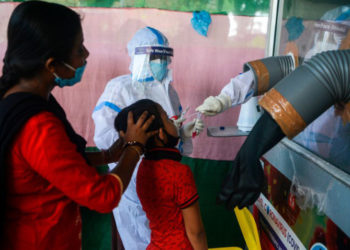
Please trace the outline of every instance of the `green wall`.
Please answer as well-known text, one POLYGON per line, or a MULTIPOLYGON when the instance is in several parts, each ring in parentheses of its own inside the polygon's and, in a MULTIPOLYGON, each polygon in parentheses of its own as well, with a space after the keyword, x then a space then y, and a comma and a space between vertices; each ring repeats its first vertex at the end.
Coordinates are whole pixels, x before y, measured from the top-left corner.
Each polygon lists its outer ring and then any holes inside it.
MULTIPOLYGON (((85 0, 81 1, 77 0, 47 0, 50 2, 60 3, 68 6, 77 7, 109 7, 122 8, 126 7, 145 8, 154 8, 167 10, 188 12, 205 10, 213 14, 226 14, 231 12, 235 15, 244 16, 267 16, 269 12, 269 0, 215 0, 217 1, 209 0, 134 0, 85 0)), ((23 2, 23 0, 8 1, 0 0, 0 2, 23 2)))

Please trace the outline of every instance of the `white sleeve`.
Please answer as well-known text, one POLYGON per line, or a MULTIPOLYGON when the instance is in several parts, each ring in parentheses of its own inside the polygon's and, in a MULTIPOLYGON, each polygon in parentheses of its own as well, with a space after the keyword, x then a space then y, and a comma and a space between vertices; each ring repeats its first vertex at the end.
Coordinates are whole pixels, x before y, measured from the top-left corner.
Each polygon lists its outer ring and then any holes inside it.
POLYGON ((92 115, 95 124, 95 128, 94 141, 96 145, 99 149, 107 149, 117 140, 119 136, 117 132, 114 127, 114 122, 115 118, 118 114, 119 113, 107 106, 103 105, 100 109, 94 111, 92 115))
POLYGON ((235 77, 231 79, 229 83, 222 89, 220 94, 223 94, 229 96, 231 100, 232 104, 232 106, 235 106, 244 103, 250 99, 253 96, 254 92, 254 76, 250 69, 249 71, 242 73, 235 77))
POLYGON ((192 139, 191 137, 186 138, 188 137, 181 136, 179 145, 179 149, 182 154, 186 156, 188 156, 193 152, 193 148, 192 139))

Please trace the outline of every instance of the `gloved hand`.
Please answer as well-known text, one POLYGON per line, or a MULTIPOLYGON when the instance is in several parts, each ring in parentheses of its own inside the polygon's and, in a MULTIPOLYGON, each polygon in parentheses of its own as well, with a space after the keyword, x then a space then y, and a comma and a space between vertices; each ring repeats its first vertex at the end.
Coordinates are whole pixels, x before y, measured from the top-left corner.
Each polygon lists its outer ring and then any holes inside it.
POLYGON ((232 102, 229 96, 225 94, 221 94, 217 96, 210 96, 204 100, 204 102, 194 110, 198 111, 196 112, 200 112, 203 114, 207 116, 213 116, 218 114, 222 112, 231 107, 232 103, 232 102))
POLYGON ((173 116, 169 118, 172 119, 174 124, 177 128, 179 131, 182 126, 183 122, 186 120, 185 115, 189 109, 189 107, 188 107, 183 111, 182 111, 179 117, 177 116, 173 116))
POLYGON ((227 208, 232 211, 233 208, 237 206, 241 209, 252 204, 257 200, 264 185, 264 175, 262 167, 260 163, 260 157, 276 144, 285 136, 278 125, 266 111, 264 113, 253 128, 237 155, 229 172, 222 184, 221 190, 217 197, 217 203, 224 203, 227 208))
POLYGON ((187 119, 181 115, 182 116, 178 117, 174 116, 169 119, 173 120, 174 125, 176 126, 179 131, 180 127, 181 129, 182 123, 187 119))
POLYGON ((193 135, 197 135, 201 132, 202 132, 204 128, 204 124, 203 120, 199 118, 195 118, 195 119, 188 123, 183 126, 180 131, 181 132, 179 133, 185 137, 192 137, 193 135))

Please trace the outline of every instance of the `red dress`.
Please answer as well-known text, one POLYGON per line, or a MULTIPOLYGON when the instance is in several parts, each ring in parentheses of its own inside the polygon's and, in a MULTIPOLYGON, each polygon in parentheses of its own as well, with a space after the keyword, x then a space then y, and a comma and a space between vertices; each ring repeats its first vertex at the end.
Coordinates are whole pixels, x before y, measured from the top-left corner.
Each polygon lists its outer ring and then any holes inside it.
POLYGON ((28 250, 53 249, 65 249, 70 250, 81 249, 81 220, 78 206, 84 206, 102 213, 107 213, 117 206, 122 194, 122 184, 118 176, 111 174, 100 176, 93 167, 89 166, 81 154, 76 151, 76 145, 71 142, 66 133, 63 123, 54 114, 45 111, 37 114, 29 119, 15 138, 11 147, 7 163, 8 168, 7 175, 7 191, 5 233, 5 242, 1 243, 1 249, 24 249, 28 250))
POLYGON ((160 153, 164 155, 163 159, 155 160, 147 159, 147 155, 142 161, 139 168, 136 182, 137 192, 144 210, 148 218, 151 231, 151 241, 147 248, 148 250, 153 249, 193 249, 186 234, 186 232, 181 209, 186 208, 199 199, 193 175, 190 168, 186 165, 182 164, 178 161, 172 159, 172 154, 179 154, 178 150, 174 149, 154 149, 152 154, 160 153))

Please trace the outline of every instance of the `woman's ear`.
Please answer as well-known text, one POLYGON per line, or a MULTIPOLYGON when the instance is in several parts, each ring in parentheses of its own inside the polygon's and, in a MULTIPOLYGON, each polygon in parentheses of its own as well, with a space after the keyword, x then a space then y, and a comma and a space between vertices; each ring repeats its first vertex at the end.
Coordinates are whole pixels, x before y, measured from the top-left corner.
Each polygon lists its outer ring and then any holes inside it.
POLYGON ((47 59, 45 63, 45 67, 49 72, 53 73, 55 72, 56 60, 52 57, 51 57, 47 59))

